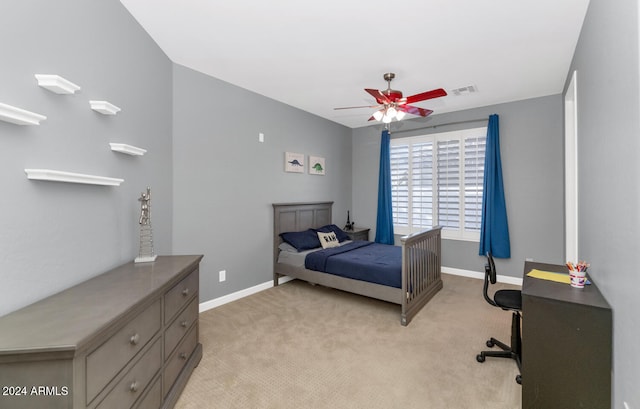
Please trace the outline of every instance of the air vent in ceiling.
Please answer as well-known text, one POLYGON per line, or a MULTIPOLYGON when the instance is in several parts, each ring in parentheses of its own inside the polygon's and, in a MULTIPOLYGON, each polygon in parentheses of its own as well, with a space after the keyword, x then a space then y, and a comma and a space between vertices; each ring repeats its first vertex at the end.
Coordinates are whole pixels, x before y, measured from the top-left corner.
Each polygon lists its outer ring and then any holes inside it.
POLYGON ((454 95, 459 96, 473 93, 477 92, 477 87, 474 85, 471 85, 454 89, 450 90, 454 95))

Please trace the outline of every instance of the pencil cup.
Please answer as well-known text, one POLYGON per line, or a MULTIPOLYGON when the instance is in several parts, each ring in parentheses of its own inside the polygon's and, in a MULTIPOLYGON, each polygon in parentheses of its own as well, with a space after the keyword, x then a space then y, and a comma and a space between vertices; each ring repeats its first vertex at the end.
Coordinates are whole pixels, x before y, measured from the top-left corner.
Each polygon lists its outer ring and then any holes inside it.
POLYGON ((586 280, 586 272, 582 271, 579 271, 574 270, 570 271, 570 285, 575 288, 584 288, 584 287, 586 280))

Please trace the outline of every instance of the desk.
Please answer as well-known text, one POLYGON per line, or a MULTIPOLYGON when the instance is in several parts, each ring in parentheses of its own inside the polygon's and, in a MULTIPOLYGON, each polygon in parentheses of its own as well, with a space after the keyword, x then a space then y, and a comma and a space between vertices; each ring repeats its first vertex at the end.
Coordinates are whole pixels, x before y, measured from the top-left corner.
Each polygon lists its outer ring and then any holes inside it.
POLYGON ((594 283, 582 289, 577 289, 565 284, 528 277, 526 273, 532 269, 567 273, 567 266, 530 262, 525 262, 522 292, 523 303, 522 310, 522 409, 536 409, 609 408, 611 404, 612 336, 612 310, 594 283))

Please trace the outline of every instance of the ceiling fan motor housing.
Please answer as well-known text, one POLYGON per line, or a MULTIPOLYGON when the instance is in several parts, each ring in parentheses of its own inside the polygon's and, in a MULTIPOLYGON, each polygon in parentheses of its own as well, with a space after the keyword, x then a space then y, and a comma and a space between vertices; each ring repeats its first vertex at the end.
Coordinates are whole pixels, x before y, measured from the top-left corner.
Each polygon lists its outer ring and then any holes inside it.
MULTIPOLYGON (((388 82, 388 88, 380 92, 385 95, 390 101, 395 102, 402 98, 403 95, 401 91, 391 89, 390 86, 391 81, 395 78, 395 73, 385 73, 383 76, 384 80, 388 82)), ((384 101, 379 100, 378 103, 384 103, 384 101)))

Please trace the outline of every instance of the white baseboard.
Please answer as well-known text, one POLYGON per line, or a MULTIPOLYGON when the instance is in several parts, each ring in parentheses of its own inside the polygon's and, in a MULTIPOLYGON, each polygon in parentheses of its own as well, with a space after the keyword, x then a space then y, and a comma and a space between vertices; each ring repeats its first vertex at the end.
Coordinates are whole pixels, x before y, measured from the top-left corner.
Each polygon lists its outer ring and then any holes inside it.
MULTIPOLYGON (((442 272, 444 273, 461 276, 479 279, 482 280, 484 279, 484 273, 467 270, 446 267, 442 267, 442 272)), ((515 277, 502 275, 496 275, 497 282, 516 285, 522 286, 523 279, 515 277)))
MULTIPOLYGON (((208 310, 245 297, 273 287, 273 282, 271 279, 270 281, 242 290, 204 302, 199 304, 199 312, 201 313, 208 310)), ((279 278, 279 284, 282 284, 292 280, 293 278, 284 276, 279 278)))
MULTIPOLYGON (((259 292, 273 287, 273 280, 242 290, 211 300, 199 304, 199 311, 200 313, 259 292)), ((483 280, 484 278, 484 273, 467 270, 446 267, 442 267, 442 271, 443 273, 467 277, 483 280)), ((518 285, 522 286, 522 278, 501 275, 497 275, 497 281, 503 283, 518 285)), ((293 280, 293 278, 284 276, 279 278, 279 284, 283 284, 289 281, 293 280)))

